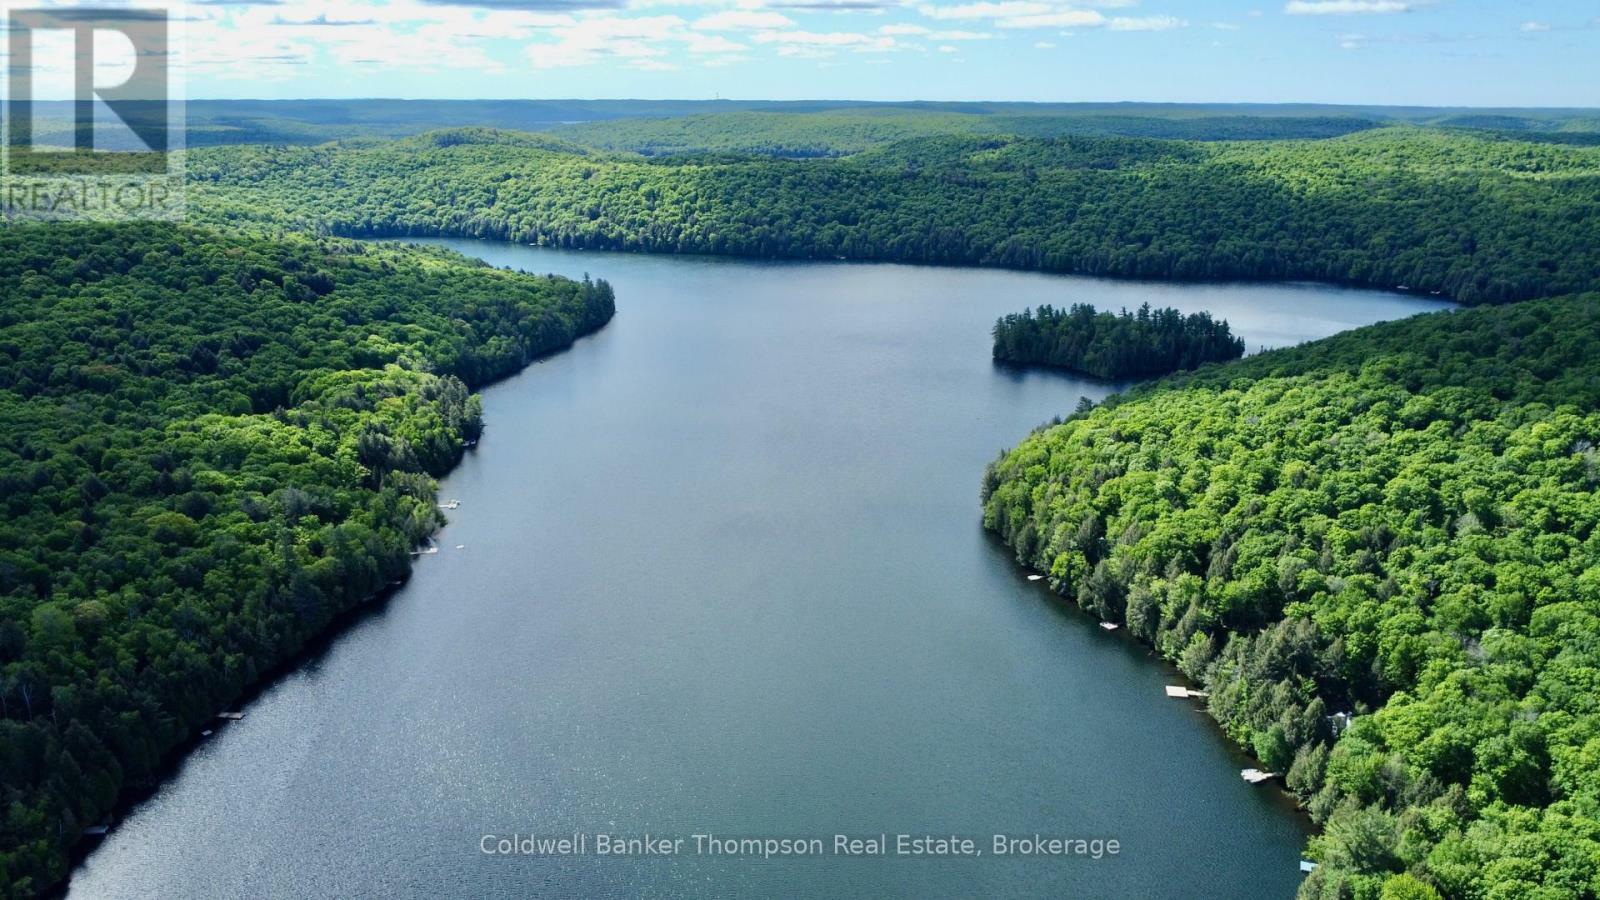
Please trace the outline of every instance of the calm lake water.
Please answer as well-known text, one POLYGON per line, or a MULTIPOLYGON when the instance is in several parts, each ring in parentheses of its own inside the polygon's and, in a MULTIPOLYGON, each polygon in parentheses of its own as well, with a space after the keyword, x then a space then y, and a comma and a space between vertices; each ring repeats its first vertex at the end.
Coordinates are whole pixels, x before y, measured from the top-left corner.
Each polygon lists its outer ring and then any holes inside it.
POLYGON ((503 266, 611 279, 619 315, 602 333, 486 392, 487 438, 440 489, 463 504, 404 589, 247 707, 248 716, 207 741, 84 862, 70 884, 74 898, 818 896, 1288 897, 1307 827, 1276 791, 1240 781, 1241 758, 1193 703, 1163 697, 1171 672, 1131 641, 1052 601, 981 528, 977 494, 983 466, 1035 426, 1110 388, 1058 374, 1005 372, 991 366, 989 328, 998 315, 1045 303, 1205 308, 1230 320, 1254 351, 1442 307, 1429 300, 1312 286, 1163 286, 1003 272, 854 264, 787 264, 564 252, 468 241, 437 241, 503 266), (731 837, 810 837, 920 833, 969 835, 986 852, 972 859, 695 856, 695 833, 731 837), (685 837, 684 857, 620 859, 581 857, 489 856, 479 851, 483 835, 575 833, 685 837), (1121 854, 1103 858, 1001 858, 989 852, 995 834, 1117 839, 1121 854))

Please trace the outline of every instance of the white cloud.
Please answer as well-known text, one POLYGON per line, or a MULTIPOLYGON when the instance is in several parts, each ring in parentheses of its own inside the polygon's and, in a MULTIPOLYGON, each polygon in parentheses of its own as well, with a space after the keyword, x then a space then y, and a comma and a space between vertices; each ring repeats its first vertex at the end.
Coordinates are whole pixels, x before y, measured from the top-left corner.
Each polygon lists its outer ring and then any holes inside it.
POLYGON ((1034 48, 1039 49, 1053 49, 1058 45, 1054 43, 1046 41, 1039 41, 1034 43, 1034 48))
POLYGON ((980 2, 949 6, 939 6, 928 4, 920 6, 919 11, 927 17, 943 20, 984 19, 1004 19, 1022 16, 1037 16, 1051 13, 1054 8, 1049 4, 1024 0, 1001 0, 1001 2, 980 2))
POLYGON ((692 27, 699 30, 719 31, 780 29, 795 26, 795 22, 787 16, 772 11, 750 10, 728 10, 706 16, 696 21, 692 27))
POLYGON ((749 48, 720 35, 696 35, 691 37, 686 46, 687 51, 694 54, 725 54, 738 53, 749 48))
POLYGON ((1105 25, 1106 20, 1103 14, 1094 10, 1064 10, 1056 12, 1032 15, 1026 15, 1000 19, 995 22, 997 27, 1011 29, 1086 27, 1105 25))
POLYGON ((1401 0, 1290 0, 1284 11, 1290 15, 1333 15, 1397 13, 1410 11, 1412 4, 1401 0))
POLYGON ((1111 20, 1108 25, 1109 29, 1113 31, 1161 31, 1185 28, 1189 23, 1185 20, 1171 16, 1151 16, 1138 18, 1118 17, 1111 20))
POLYGON ((525 50, 526 58, 535 69, 545 69, 589 65, 604 61, 622 61, 636 68, 646 68, 644 61, 667 55, 660 43, 685 37, 686 22, 676 15, 634 17, 601 16, 585 18, 573 26, 551 29, 557 41, 530 44, 525 50))
POLYGON ((1528 21, 1521 26, 1522 32, 1543 32, 1551 30, 1551 26, 1547 23, 1536 21, 1528 21))
POLYGON ((896 45, 894 38, 850 32, 816 32, 794 30, 790 31, 765 31, 754 35, 754 42, 762 44, 775 44, 781 47, 846 47, 860 51, 893 49, 896 45))
POLYGON ((928 36, 929 40, 936 41, 976 41, 993 39, 994 35, 990 33, 956 30, 931 32, 928 36))

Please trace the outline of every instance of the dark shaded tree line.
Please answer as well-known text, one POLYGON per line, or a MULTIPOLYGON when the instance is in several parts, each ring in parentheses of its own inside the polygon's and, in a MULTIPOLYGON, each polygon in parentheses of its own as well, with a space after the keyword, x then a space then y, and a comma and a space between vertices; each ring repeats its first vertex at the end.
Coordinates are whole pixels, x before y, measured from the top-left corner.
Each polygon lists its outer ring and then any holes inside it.
POLYGON ((1227 322, 1216 320, 1204 311, 1186 316, 1175 308, 1151 309, 1147 303, 1136 312, 1099 312, 1091 305, 1075 304, 1066 310, 1046 306, 999 318, 993 330, 995 360, 1004 363, 1058 367, 1110 380, 1154 376, 1240 358, 1246 349, 1243 340, 1233 336, 1227 322))
POLYGON ((1443 130, 1384 128, 1329 140, 1210 144, 1097 137, 1023 138, 960 135, 916 137, 837 160, 782 160, 724 155, 655 159, 564 150, 544 139, 468 129, 388 143, 308 148, 235 147, 198 150, 190 156, 191 210, 208 220, 359 236, 456 235, 563 247, 812 259, 840 258, 1008 267, 1120 277, 1178 280, 1309 280, 1440 293, 1469 304, 1512 301, 1588 289, 1600 281, 1600 149, 1497 140, 1443 130))

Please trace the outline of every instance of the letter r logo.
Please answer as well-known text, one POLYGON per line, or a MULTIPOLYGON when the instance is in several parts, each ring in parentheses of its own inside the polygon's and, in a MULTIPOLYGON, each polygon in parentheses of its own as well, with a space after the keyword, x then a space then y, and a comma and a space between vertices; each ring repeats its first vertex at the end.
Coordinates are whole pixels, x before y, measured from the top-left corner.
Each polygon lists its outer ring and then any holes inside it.
POLYGON ((39 155, 34 145, 35 34, 48 31, 65 31, 71 33, 73 154, 52 153, 51 171, 59 172, 75 169, 99 170, 88 157, 96 151, 97 100, 154 155, 143 159, 159 172, 166 167, 160 156, 172 148, 172 116, 169 107, 169 21, 166 9, 62 7, 10 9, 7 14, 9 61, 7 84, 8 149, 12 157, 39 155), (96 85, 96 32, 115 32, 125 36, 135 50, 133 72, 120 84, 96 85))

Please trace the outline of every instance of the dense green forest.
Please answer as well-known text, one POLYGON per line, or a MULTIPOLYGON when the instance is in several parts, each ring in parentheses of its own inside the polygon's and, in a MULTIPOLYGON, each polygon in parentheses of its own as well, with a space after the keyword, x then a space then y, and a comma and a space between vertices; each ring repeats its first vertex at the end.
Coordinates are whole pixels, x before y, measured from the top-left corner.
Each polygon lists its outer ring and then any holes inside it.
POLYGON ((1600 281, 1600 149, 1503 140, 1441 130, 1385 128, 1322 141, 1195 143, 1130 138, 957 136, 909 138, 839 160, 783 160, 724 154, 650 159, 573 147, 550 138, 471 129, 447 131, 395 142, 307 148, 244 146, 192 152, 190 210, 210 221, 268 223, 282 228, 361 236, 453 235, 585 248, 825 259, 839 258, 998 266, 1113 276, 1191 280, 1304 279, 1439 292, 1469 304, 1517 300, 1587 289, 1600 281))
MULTIPOLYGON (((1421 110, 1002 104, 754 104, 557 101, 228 103, 192 115, 189 208, 201 226, 0 228, 0 504, 0 883, 27 895, 63 876, 67 847, 214 715, 336 618, 408 572, 411 551, 440 522, 432 484, 483 427, 472 389, 605 324, 614 308, 607 284, 514 276, 447 254, 344 240, 353 236, 462 235, 571 247, 814 259, 877 259, 1186 280, 1307 279, 1439 293, 1469 304, 1530 301, 1391 324, 1166 379, 1038 432, 994 465, 984 482, 985 520, 1059 591, 1154 646, 1211 690, 1210 708, 1323 822, 1308 898, 1600 896, 1600 352, 1600 296, 1534 299, 1600 287, 1600 155, 1592 115, 1421 110), (459 126, 485 121, 558 131, 553 136, 459 126)), ((1195 355, 1121 317, 1089 311, 1094 337, 1061 342, 1084 314, 1077 308, 1000 324, 995 354, 1114 376, 1192 365, 1236 346, 1224 323, 1197 322, 1195 355)))
POLYGON ((1029 137, 1116 136, 1206 141, 1306 139, 1330 138, 1379 127, 1380 121, 1352 115, 1256 116, 1218 114, 1184 116, 1037 112, 977 114, 953 111, 940 112, 910 107, 872 107, 808 113, 755 111, 660 118, 622 118, 563 125, 551 131, 597 148, 655 155, 712 152, 735 152, 798 158, 845 156, 907 138, 961 135, 1008 135, 1029 137))
POLYGON ((1152 645, 1210 691, 1210 712, 1270 770, 1281 774, 1324 829, 1309 851, 1321 865, 1302 888, 1304 898, 1600 896, 1600 451, 1600 295, 1592 295, 1438 314, 1369 328, 1161 382, 1038 431, 990 468, 983 489, 985 521, 1059 592, 1152 645))
POLYGON ((1059 367, 1105 379, 1149 377, 1240 358, 1245 350, 1244 341, 1233 336, 1227 322, 1216 320, 1204 311, 1186 316, 1175 308, 1151 309, 1147 303, 1136 312, 1097 312, 1092 305, 1076 304, 1067 309, 1056 309, 1048 305, 1000 318, 994 328, 994 360, 1005 363, 1059 367))
MULTIPOLYGON (((1591 110, 1484 109, 1293 104, 1229 104, 791 101, 679 100, 409 100, 380 99, 206 100, 185 103, 187 147, 248 143, 315 144, 336 140, 409 137, 436 129, 493 124, 499 128, 559 132, 591 146, 649 154, 730 151, 801 157, 842 156, 905 137, 938 135, 1119 136, 1208 141, 1328 138, 1372 128, 1401 125, 1470 130, 1536 141, 1588 143, 1600 138, 1600 121, 1591 110)), ((73 111, 69 101, 35 101, 35 131, 43 144, 71 145, 73 111)), ((112 138, 106 147, 127 150, 112 138)))
POLYGON ((186 227, 53 225, 0 228, 0 501, 6 513, 0 527, 0 895, 28 896, 64 877, 68 850, 84 827, 104 820, 125 788, 148 781, 171 753, 272 668, 290 659, 334 619, 408 574, 411 553, 440 522, 433 478, 451 466, 483 427, 474 387, 508 374, 608 322, 615 306, 607 283, 531 277, 492 269, 456 255, 343 241, 226 236, 186 227))

